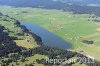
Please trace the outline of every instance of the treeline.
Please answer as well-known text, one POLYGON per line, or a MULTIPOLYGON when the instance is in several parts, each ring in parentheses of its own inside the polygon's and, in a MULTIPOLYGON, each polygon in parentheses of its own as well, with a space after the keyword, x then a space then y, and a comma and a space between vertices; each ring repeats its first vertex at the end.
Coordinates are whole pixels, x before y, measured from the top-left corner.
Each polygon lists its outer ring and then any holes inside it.
MULTIPOLYGON (((73 61, 69 63, 66 63, 65 66, 68 65, 66 66, 70 66, 76 63, 80 63, 80 66, 82 64, 86 64, 88 66, 99 66, 100 64, 100 62, 97 61, 92 59, 92 58, 87 57, 83 55, 76 52, 69 51, 61 49, 56 48, 52 48, 47 46, 41 45, 43 46, 33 49, 31 49, 32 51, 38 54, 45 55, 49 57, 47 58, 54 59, 62 59, 67 58, 67 60, 73 58, 73 57, 77 57, 78 58, 76 62, 73 62, 73 61), (80 58, 81 58, 81 59, 80 60, 80 58)), ((57 64, 51 63, 46 63, 46 59, 37 60, 39 59, 35 60, 40 64, 44 64, 45 66, 49 65, 48 66, 56 65, 60 65, 62 63, 55 63, 57 64)), ((65 61, 64 59, 63 62, 65 61)))
POLYGON ((100 12, 100 7, 98 6, 92 7, 94 6, 85 6, 75 5, 71 5, 62 9, 65 11, 70 11, 74 13, 75 14, 95 14, 96 16, 100 16, 99 10, 100 12))
POLYGON ((31 7, 38 8, 51 9, 55 9, 67 11, 70 11, 76 14, 94 14, 98 16, 100 16, 99 10, 100 12, 100 6, 89 6, 83 5, 79 5, 79 3, 70 5, 71 4, 60 2, 62 1, 56 1, 56 2, 52 0, 41 0, 43 1, 39 0, 31 0, 33 1, 25 0, 26 1, 22 0, 21 1, 19 0, 13 0, 15 1, 3 0, 5 1, 2 0, 0 2, 0 4, 5 5, 13 6, 18 7, 31 7), (23 4, 26 3, 28 4, 23 4))

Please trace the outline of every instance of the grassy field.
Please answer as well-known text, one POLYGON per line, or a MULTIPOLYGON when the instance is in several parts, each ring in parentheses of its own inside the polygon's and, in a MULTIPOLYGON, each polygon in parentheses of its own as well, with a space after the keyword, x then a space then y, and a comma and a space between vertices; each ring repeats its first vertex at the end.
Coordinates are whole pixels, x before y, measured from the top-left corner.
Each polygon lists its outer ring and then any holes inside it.
MULTIPOLYGON (((32 43, 31 45, 31 43, 24 40, 17 40, 15 41, 18 46, 20 46, 28 48, 32 48, 37 47, 37 45, 32 43)), ((35 43, 35 42, 34 41, 34 43, 35 43)))
MULTIPOLYGON (((37 54, 33 56, 27 58, 27 60, 28 60, 30 61, 20 62, 20 60, 18 60, 18 64, 20 65, 17 65, 17 66, 21 66, 25 66, 25 64, 30 64, 31 63, 35 65, 33 66, 45 66, 42 64, 38 64, 36 61, 36 59, 39 59, 40 60, 44 58, 44 59, 48 56, 42 55, 37 54)), ((17 63, 15 62, 11 63, 9 66, 13 65, 12 64, 16 66, 15 64, 17 63)))
POLYGON ((83 54, 92 56, 99 60, 100 59, 99 54, 100 56, 100 39, 99 41, 100 37, 100 33, 99 35, 100 32, 96 30, 96 29, 100 28, 100 23, 97 23, 92 21, 88 21, 88 19, 89 15, 87 14, 77 14, 77 15, 70 12, 64 12, 60 10, 53 10, 55 9, 49 10, 45 9, 33 8, 17 8, 6 6, 0 6, 0 12, 5 13, 3 14, 8 14, 9 16, 17 19, 21 21, 32 22, 33 22, 43 27, 53 33, 61 37, 65 40, 71 43, 73 46, 72 50, 75 50, 73 51, 77 50, 79 53, 81 50, 85 52, 80 52, 83 54), (94 44, 92 45, 83 44, 82 41, 84 39, 93 40, 94 42, 94 44), (76 40, 77 37, 77 42, 76 40))

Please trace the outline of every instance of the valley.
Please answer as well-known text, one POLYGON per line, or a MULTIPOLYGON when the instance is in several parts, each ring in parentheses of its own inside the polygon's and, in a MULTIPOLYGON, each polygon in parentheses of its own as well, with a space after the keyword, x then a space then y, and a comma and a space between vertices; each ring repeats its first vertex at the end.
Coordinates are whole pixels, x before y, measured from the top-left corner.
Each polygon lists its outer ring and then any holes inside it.
POLYGON ((4 6, 3 9, 1 8, 2 10, 1 11, 2 13, 10 15, 10 17, 13 17, 21 21, 32 22, 36 23, 37 24, 46 29, 62 38, 67 41, 73 45, 73 49, 72 50, 80 52, 81 53, 86 55, 90 54, 89 55, 99 60, 100 59, 99 55, 100 51, 98 48, 100 48, 99 42, 100 43, 99 39, 100 33, 99 35, 99 31, 95 30, 99 28, 100 28, 99 25, 99 23, 95 22, 91 20, 92 21, 88 21, 88 20, 90 16, 94 16, 96 17, 95 15, 83 14, 74 14, 70 12, 65 12, 57 10, 52 10, 33 8, 15 8, 11 7, 7 6, 9 7, 4 6), (93 40, 94 42, 94 44, 93 45, 89 45, 82 43, 82 40, 93 40), (77 43, 76 41, 77 38, 77 43), (82 52, 79 51, 84 51, 82 52))
POLYGON ((0 66, 100 66, 100 1, 98 0, 51 0, 0 0, 0 66))
MULTIPOLYGON (((0 38, 1 36, 0 41, 0 65, 3 66, 38 66, 42 65, 40 66, 49 65, 73 65, 71 64, 76 65, 82 65, 84 66, 85 64, 85 63, 81 63, 81 61, 78 61, 79 57, 84 58, 84 57, 88 59, 88 57, 85 56, 76 52, 74 52, 62 49, 50 47, 49 46, 45 46, 42 42, 40 37, 32 32, 26 28, 26 26, 20 24, 21 22, 17 20, 16 19, 4 14, 0 13, 0 38), (59 63, 60 64, 56 63, 47 63, 46 58, 59 59, 60 58, 64 59, 65 58, 69 59, 69 60, 74 58, 75 57, 77 61, 73 62, 68 62, 70 63, 65 62, 65 60, 59 63)), ((86 63, 88 65, 93 64, 92 61, 90 64, 86 63)), ((95 63, 97 63, 98 65, 98 63, 95 59, 95 63)), ((89 58, 90 59, 91 61, 91 58, 89 58)))

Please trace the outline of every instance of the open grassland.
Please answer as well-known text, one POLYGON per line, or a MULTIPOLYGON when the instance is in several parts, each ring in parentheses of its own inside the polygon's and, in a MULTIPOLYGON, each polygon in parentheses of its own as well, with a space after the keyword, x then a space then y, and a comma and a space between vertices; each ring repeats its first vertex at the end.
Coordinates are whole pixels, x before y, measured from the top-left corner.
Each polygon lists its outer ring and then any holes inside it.
POLYGON ((91 56, 92 56, 99 60, 100 59, 99 54, 100 56, 100 39, 99 41, 100 37, 100 33, 99 35, 100 32, 96 30, 96 29, 100 28, 99 24, 100 24, 100 23, 98 23, 92 21, 88 21, 88 19, 89 15, 87 14, 74 14, 70 12, 64 12, 60 10, 49 10, 45 9, 33 8, 15 8, 7 6, 1 6, 0 9, 1 12, 5 14, 7 14, 11 17, 13 17, 21 21, 32 22, 33 22, 43 27, 51 32, 52 32, 61 37, 65 40, 71 43, 72 43, 73 47, 73 50, 76 50, 80 52, 81 50, 84 51, 80 53, 82 53, 86 55, 87 55, 87 53, 91 56), (90 45, 84 44, 82 42, 83 39, 92 40, 94 41, 94 45, 90 45))
MULTIPOLYGON (((42 55, 36 54, 36 55, 26 58, 26 59, 30 61, 20 62, 22 60, 18 60, 17 64, 18 64, 20 65, 17 65, 18 66, 25 66, 25 64, 30 64, 30 63, 35 65, 33 66, 45 66, 42 64, 38 64, 36 61, 36 59, 39 59, 40 60, 44 58, 44 59, 48 56, 42 55)), ((15 64, 17 63, 15 62, 11 63, 9 66, 13 65, 12 64, 16 66, 15 64)))
POLYGON ((18 46, 20 46, 28 48, 33 48, 38 46, 36 44, 32 44, 36 42, 31 43, 24 40, 17 40, 15 41, 18 46))

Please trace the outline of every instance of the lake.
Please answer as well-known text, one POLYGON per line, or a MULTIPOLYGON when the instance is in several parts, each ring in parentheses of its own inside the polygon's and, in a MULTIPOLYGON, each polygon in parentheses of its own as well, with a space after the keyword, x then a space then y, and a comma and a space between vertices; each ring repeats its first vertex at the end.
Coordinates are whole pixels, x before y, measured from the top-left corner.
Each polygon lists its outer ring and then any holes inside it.
POLYGON ((28 22, 21 22, 21 24, 26 26, 27 29, 32 30, 30 31, 34 33, 39 36, 40 36, 43 42, 43 44, 44 44, 51 47, 56 47, 62 49, 70 49, 71 48, 71 44, 67 42, 63 39, 52 33, 45 29, 41 27, 36 24, 28 22))

